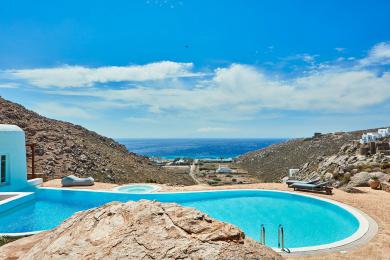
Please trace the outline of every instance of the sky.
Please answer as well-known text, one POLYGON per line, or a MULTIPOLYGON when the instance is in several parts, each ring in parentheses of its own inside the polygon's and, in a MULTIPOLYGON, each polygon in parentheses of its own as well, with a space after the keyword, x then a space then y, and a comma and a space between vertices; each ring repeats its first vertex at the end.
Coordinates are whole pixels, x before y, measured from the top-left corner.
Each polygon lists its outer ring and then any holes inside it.
POLYGON ((316 132, 330 132, 390 126, 390 1, 274 0, 191 0, 73 1, 37 1, 5 0, 0 4, 0 96, 23 105, 45 116, 78 124, 104 135, 115 138, 213 138, 298 137, 309 136, 316 132))

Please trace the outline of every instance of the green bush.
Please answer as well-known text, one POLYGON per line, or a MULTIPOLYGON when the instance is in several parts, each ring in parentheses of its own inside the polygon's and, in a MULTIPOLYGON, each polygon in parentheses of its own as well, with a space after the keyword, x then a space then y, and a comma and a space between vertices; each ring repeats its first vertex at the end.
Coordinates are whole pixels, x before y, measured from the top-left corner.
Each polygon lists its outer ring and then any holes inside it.
POLYGON ((151 179, 147 179, 146 182, 147 183, 157 183, 157 181, 153 179, 149 178, 151 179))
POLYGON ((2 246, 6 244, 14 241, 20 238, 18 237, 4 237, 0 236, 0 246, 2 246))

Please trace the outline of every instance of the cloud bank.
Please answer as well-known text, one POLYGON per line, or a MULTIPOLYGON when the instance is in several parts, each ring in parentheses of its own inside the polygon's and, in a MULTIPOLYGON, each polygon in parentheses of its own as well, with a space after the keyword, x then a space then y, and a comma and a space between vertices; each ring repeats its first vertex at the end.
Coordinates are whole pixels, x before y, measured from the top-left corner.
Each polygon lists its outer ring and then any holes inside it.
MULTIPOLYGON (((338 63, 325 66, 319 64, 312 69, 292 78, 285 79, 282 75, 271 76, 257 67, 244 64, 234 64, 214 69, 211 73, 205 74, 195 70, 193 64, 168 61, 157 62, 144 65, 136 65, 120 67, 106 67, 90 68, 79 66, 14 70, 2 71, 15 79, 27 81, 31 86, 53 95, 85 97, 117 109, 130 107, 151 114, 176 113, 222 120, 252 119, 261 115, 266 115, 272 111, 292 111, 346 113, 385 103, 390 100, 390 73, 386 70, 373 69, 372 66, 381 66, 390 64, 390 43, 384 42, 376 45, 360 60, 349 61, 348 66, 344 66, 342 58, 338 63), (117 84, 114 88, 111 83, 117 84)), ((128 122, 151 122, 138 117, 127 117, 128 122)), ((60 113, 62 108, 49 104, 48 109, 60 113)), ((212 127, 199 128, 199 132, 214 131, 212 127)), ((70 111, 81 116, 88 118, 82 111, 70 111)), ((314 63, 315 59, 307 55, 307 62, 314 63)))
POLYGON ((68 87, 90 87, 97 83, 135 81, 139 82, 144 81, 157 80, 161 80, 169 78, 175 78, 196 76, 199 74, 191 72, 193 65, 192 63, 180 63, 168 61, 164 61, 143 65, 139 65, 125 66, 121 67, 117 66, 91 68, 79 66, 65 66, 54 68, 41 68, 14 70, 8 70, 5 72, 16 78, 23 79, 35 86, 44 88, 53 87, 65 88, 68 87))

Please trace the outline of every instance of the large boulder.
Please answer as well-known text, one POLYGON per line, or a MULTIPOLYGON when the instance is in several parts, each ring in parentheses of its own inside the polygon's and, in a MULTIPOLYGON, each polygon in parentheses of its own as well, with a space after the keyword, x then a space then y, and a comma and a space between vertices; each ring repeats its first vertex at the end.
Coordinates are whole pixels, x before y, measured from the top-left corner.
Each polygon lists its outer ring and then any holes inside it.
POLYGON ((347 186, 352 187, 365 187, 369 186, 369 180, 374 176, 379 177, 377 178, 381 181, 384 181, 388 175, 382 172, 361 172, 357 173, 351 177, 349 182, 347 186))
POLYGON ((213 219, 201 212, 192 208, 183 207, 173 203, 164 203, 148 201, 122 203, 113 202, 97 208, 77 213, 53 230, 30 237, 24 238, 8 244, 0 248, 0 259, 7 259, 282 259, 282 257, 272 250, 246 237, 242 231, 232 225, 213 219))

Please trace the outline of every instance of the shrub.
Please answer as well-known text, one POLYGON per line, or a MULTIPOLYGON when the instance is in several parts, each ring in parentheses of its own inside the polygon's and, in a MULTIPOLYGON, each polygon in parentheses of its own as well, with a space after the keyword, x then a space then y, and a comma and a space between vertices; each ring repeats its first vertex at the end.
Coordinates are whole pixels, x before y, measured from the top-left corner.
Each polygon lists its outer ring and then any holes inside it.
POLYGON ((2 246, 10 242, 12 242, 20 238, 21 237, 6 237, 0 236, 0 246, 2 246))
POLYGON ((149 178, 151 179, 147 179, 146 182, 147 183, 157 183, 157 181, 153 179, 149 178))

